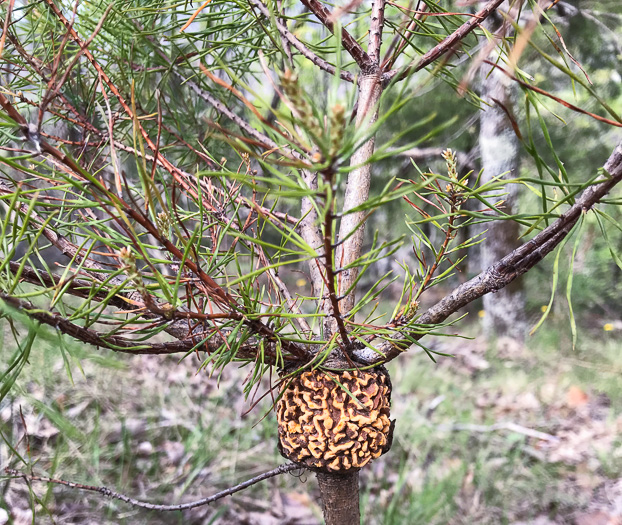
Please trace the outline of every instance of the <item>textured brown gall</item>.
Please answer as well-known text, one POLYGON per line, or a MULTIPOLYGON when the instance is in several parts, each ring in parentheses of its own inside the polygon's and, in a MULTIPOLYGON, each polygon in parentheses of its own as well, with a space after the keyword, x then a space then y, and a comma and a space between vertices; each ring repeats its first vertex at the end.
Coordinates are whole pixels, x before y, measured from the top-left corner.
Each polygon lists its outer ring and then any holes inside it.
POLYGON ((360 371, 325 372, 317 370, 307 371, 296 377, 290 383, 285 383, 281 398, 276 407, 279 432, 279 449, 283 456, 308 468, 330 472, 343 472, 359 469, 388 450, 391 444, 392 424, 389 418, 391 389, 388 373, 382 368, 360 371))

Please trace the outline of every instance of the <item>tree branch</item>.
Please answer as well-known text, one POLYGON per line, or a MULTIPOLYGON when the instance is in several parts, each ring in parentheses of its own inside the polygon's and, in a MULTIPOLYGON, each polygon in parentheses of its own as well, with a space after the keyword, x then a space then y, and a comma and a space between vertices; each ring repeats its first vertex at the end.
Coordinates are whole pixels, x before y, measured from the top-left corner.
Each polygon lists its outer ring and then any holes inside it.
MULTIPOLYGON (((336 253, 335 264, 339 269, 350 265, 360 257, 363 244, 365 211, 347 213, 364 203, 368 199, 371 182, 371 166, 369 161, 374 151, 375 137, 374 135, 351 156, 350 165, 356 168, 348 175, 338 241, 340 245, 336 253)), ((385 0, 375 0, 372 4, 368 48, 371 65, 360 79, 355 124, 359 130, 371 127, 378 117, 378 108, 382 90, 379 73, 379 61, 384 21, 385 0)), ((339 295, 345 296, 340 309, 346 316, 355 305, 355 285, 359 271, 356 266, 340 272, 339 295)))
MULTIPOLYGON (((371 180, 371 166, 368 161, 373 154, 375 139, 372 137, 351 156, 350 165, 356 167, 348 176, 341 221, 339 232, 339 247, 336 253, 335 263, 338 268, 344 268, 351 264, 359 258, 362 250, 364 234, 364 225, 365 211, 347 213, 352 209, 358 207, 368 199, 371 180)), ((359 85, 359 94, 356 118, 356 125, 359 129, 373 124, 378 115, 378 103, 383 89, 378 75, 369 75, 361 78, 359 85)), ((342 311, 346 315, 353 308, 355 301, 354 290, 349 290, 356 281, 358 274, 358 268, 353 267, 339 272, 339 296, 347 294, 342 303, 342 311)))
POLYGON ((136 507, 163 512, 168 511, 178 511, 187 510, 206 505, 245 489, 259 482, 279 475, 285 473, 301 469, 299 465, 293 463, 289 463, 278 467, 270 471, 265 472, 251 479, 210 496, 196 501, 182 504, 170 505, 162 505, 141 501, 111 490, 103 486, 94 486, 71 482, 63 480, 23 473, 15 469, 9 468, 5 468, 5 472, 15 478, 20 478, 26 481, 36 481, 51 484, 58 484, 73 489, 95 492, 111 499, 116 499, 124 502, 136 507))
POLYGON ((372 71, 376 73, 379 67, 380 55, 384 22, 384 18, 385 0, 373 0, 372 5, 372 9, 369 32, 368 55, 371 62, 372 71))
MULTIPOLYGON (((337 68, 311 51, 308 47, 295 37, 279 19, 275 17, 275 24, 281 36, 297 50, 303 56, 321 69, 332 75, 337 75, 337 68)), ((268 19, 272 18, 270 12, 261 0, 248 0, 249 3, 255 7, 268 19)), ((340 78, 348 82, 353 83, 355 79, 354 75, 349 72, 343 70, 338 72, 340 78)))
MULTIPOLYGON (((370 73, 373 69, 374 64, 369 55, 365 52, 357 41, 350 34, 344 27, 341 31, 341 37, 342 45, 359 66, 363 74, 370 73)), ((301 0, 302 2, 333 35, 334 33, 333 14, 318 0, 301 0)))
POLYGON ((484 60, 483 62, 499 70, 508 77, 526 89, 530 90, 545 96, 557 102, 567 108, 579 113, 589 116, 594 119, 616 127, 622 127, 622 122, 618 121, 614 121, 590 112, 574 105, 540 88, 531 85, 521 80, 498 64, 489 60, 484 60))
MULTIPOLYGON (((44 1, 63 25, 64 25, 74 41, 81 49, 84 54, 95 69, 102 80, 116 97, 127 115, 136 122, 136 126, 148 147, 153 152, 157 163, 162 167, 185 189, 194 196, 198 196, 188 181, 193 179, 187 177, 175 166, 167 159, 163 156, 159 149, 153 142, 140 122, 136 117, 130 106, 102 67, 98 62, 82 40, 56 4, 51 0, 44 0, 44 1)), ((77 174, 81 172, 80 168, 75 165, 77 168, 77 174)))
POLYGON ((420 70, 426 67, 450 50, 476 28, 489 16, 495 11, 504 0, 491 0, 485 7, 461 26, 453 33, 444 39, 432 49, 420 57, 416 62, 414 61, 409 65, 404 68, 400 68, 389 71, 382 74, 382 81, 384 86, 393 81, 399 81, 405 79, 411 74, 420 70))
MULTIPOLYGON (((537 264, 561 242, 570 232, 582 214, 588 211, 616 185, 622 180, 622 141, 615 149, 604 166, 606 177, 597 179, 596 183, 588 187, 568 210, 556 221, 533 238, 472 279, 462 284, 425 312, 417 320, 417 325, 435 325, 441 323, 451 315, 470 303, 488 293, 497 291, 506 286, 537 264)), ((373 364, 390 361, 399 355, 411 344, 407 341, 392 340, 382 342, 377 348, 377 353, 368 348, 356 350, 353 356, 359 361, 366 364, 373 364)), ((416 334, 408 337, 418 340, 426 334, 416 334)))
MULTIPOLYGON (((307 244, 321 255, 322 247, 322 238, 320 230, 317 223, 318 219, 317 211, 314 205, 312 197, 307 196, 302 199, 301 209, 300 235, 307 244)), ((313 294, 318 297, 325 294, 322 293, 324 280, 317 259, 309 260, 309 269, 313 294)), ((302 175, 304 181, 310 191, 317 191, 318 187, 317 177, 319 173, 308 170, 303 170, 302 175)), ((325 311, 323 304, 320 304, 321 310, 325 311)))
MULTIPOLYGON (((75 258, 82 263, 84 267, 90 270, 102 270, 106 269, 99 263, 89 258, 84 258, 77 252, 77 248, 64 237, 55 232, 52 228, 45 226, 42 218, 35 212, 31 210, 29 217, 43 228, 43 235, 66 256, 71 259, 75 258)), ((204 284, 203 288, 216 302, 229 309, 239 310, 236 301, 225 291, 193 261, 186 259, 184 263, 204 284)), ((132 209, 119 198, 119 203, 124 207, 124 211, 151 234, 174 256, 180 261, 185 260, 181 251, 168 240, 162 237, 157 229, 146 217, 132 209)), ((70 323, 65 326, 64 332, 84 342, 115 349, 111 346, 96 332, 80 332, 81 327, 70 323)), ((196 335, 184 319, 192 316, 192 312, 186 312, 188 316, 182 313, 182 320, 168 324, 164 331, 180 340, 186 340, 190 336, 192 341, 196 335)), ((258 335, 272 341, 276 340, 273 331, 258 319, 244 319, 245 324, 255 331, 258 335)), ((300 345, 282 340, 283 348, 302 360, 311 354, 300 345)), ((137 345, 130 340, 121 338, 113 344, 121 348, 129 348, 137 345)), ((142 296, 136 291, 127 294, 119 292, 119 296, 126 297, 133 301, 142 300, 142 296)), ((107 281, 112 286, 122 286, 125 281, 118 277, 113 277, 107 281)), ((145 311, 144 318, 156 318, 166 322, 165 318, 159 311, 158 315, 145 311)), ((57 326, 52 320, 54 316, 50 314, 38 320, 52 326, 57 326)), ((11 193, 10 189, 0 179, 0 191, 11 193)), ((210 339, 215 345, 212 350, 217 349, 223 342, 218 339, 210 339)), ((28 212, 27 206, 19 204, 19 209, 23 214, 28 212)), ((145 353, 169 353, 168 348, 163 351, 157 350, 145 353)), ((96 281, 100 281, 98 274, 89 272, 96 281)), ((196 340, 190 347, 182 347, 187 350, 196 344, 196 340)), ((244 315, 237 313, 241 320, 244 315)), ((0 93, 0 103, 3 97, 0 93)), ((23 308, 30 309, 29 305, 23 308)))
MULTIPOLYGON (((349 359, 349 350, 351 345, 340 309, 339 302, 335 288, 335 276, 334 271, 335 263, 333 260, 333 230, 334 218, 333 211, 335 204, 334 196, 331 203, 326 202, 326 213, 324 219, 324 247, 326 287, 332 311, 332 316, 336 324, 347 354, 349 359)), ((334 324, 331 322, 326 324, 328 328, 327 333, 323 334, 325 338, 331 338, 334 324)), ((327 183, 331 186, 333 185, 333 178, 330 173, 325 175, 327 183)))
POLYGON ((26 315, 32 320, 53 327, 62 333, 70 336, 80 341, 94 346, 107 348, 117 352, 135 354, 153 354, 157 355, 187 352, 196 344, 189 340, 177 341, 165 343, 146 343, 112 335, 103 335, 92 329, 79 326, 58 315, 48 311, 36 308, 33 304, 28 301, 0 292, 0 300, 16 310, 26 315))

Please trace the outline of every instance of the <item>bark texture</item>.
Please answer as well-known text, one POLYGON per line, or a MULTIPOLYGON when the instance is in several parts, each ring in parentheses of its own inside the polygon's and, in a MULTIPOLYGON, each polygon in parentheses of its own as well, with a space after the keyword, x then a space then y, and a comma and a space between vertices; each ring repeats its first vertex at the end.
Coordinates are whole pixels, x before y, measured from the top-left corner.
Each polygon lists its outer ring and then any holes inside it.
POLYGON ((323 509, 326 525, 360 525, 359 492, 359 471, 341 474, 318 472, 317 477, 323 504, 323 509))
MULTIPOLYGON (((358 167, 349 174, 344 200, 343 210, 344 216, 340 225, 339 238, 343 243, 337 253, 336 267, 342 268, 350 264, 361 256, 364 237, 364 227, 362 223, 366 212, 347 213, 352 209, 364 203, 368 198, 371 179, 371 166, 368 162, 374 151, 374 137, 370 137, 352 156, 350 164, 358 167)), ((356 125, 359 129, 365 126, 370 126, 378 117, 378 102, 383 89, 378 75, 366 75, 360 79, 358 106, 356 117, 356 125)), ((358 268, 351 268, 341 273, 339 284, 339 295, 345 294, 355 281, 358 275, 358 268)), ((352 290, 341 302, 341 312, 345 315, 353 308, 355 300, 355 294, 352 290)))
MULTIPOLYGON (((497 177, 512 178, 518 176, 519 162, 519 142, 506 111, 511 111, 513 101, 511 80, 495 68, 485 65, 482 69, 482 98, 486 104, 480 116, 480 131, 479 140, 483 172, 482 177, 482 185, 497 177)), ((523 343, 527 327, 525 311, 525 300, 521 281, 515 281, 508 286, 492 294, 483 296, 484 312, 484 331, 487 337, 508 337, 523 343)), ((519 225, 513 221, 494 221, 483 226, 486 230, 485 239, 481 246, 480 270, 486 269, 519 246, 519 225)), ((518 185, 509 184, 504 187, 502 210, 509 215, 516 212, 518 193, 518 185)), ((488 195, 493 202, 499 199, 488 195)))

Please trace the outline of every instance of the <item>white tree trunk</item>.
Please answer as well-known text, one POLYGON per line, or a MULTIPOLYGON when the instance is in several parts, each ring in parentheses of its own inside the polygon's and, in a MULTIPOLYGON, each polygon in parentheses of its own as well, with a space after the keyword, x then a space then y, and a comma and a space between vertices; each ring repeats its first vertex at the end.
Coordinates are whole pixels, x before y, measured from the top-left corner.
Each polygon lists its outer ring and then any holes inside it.
MULTIPOLYGON (((485 64, 482 69, 482 98, 486 104, 481 114, 479 140, 483 172, 482 185, 501 174, 506 178, 518 177, 519 161, 519 142, 506 111, 512 108, 512 86, 507 76, 485 64)), ((525 301, 520 281, 515 281, 511 285, 492 294, 488 294, 483 297, 484 309, 484 330, 487 337, 509 337, 523 343, 526 330, 525 301)), ((519 245, 519 231, 518 224, 512 221, 494 221, 483 226, 487 230, 481 250, 481 270, 486 269, 519 245)), ((509 214, 514 213, 517 206, 517 185, 510 184, 505 187, 507 194, 502 197, 503 201, 502 210, 509 214)))

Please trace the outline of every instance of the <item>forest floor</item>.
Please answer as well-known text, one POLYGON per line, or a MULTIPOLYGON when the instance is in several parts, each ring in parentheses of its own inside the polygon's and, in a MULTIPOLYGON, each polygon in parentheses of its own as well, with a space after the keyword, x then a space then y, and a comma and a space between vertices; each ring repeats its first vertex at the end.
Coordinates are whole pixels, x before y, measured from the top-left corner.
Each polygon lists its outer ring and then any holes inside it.
MULTIPOLYGON (((397 421, 393 449, 360 474, 364 524, 447 524, 622 525, 622 327, 607 325, 583 330, 573 350, 565 327, 557 330, 554 320, 530 338, 525 348, 504 340, 493 346, 479 339, 437 338, 426 341, 437 351, 454 355, 431 361, 423 351, 412 351, 389 365, 394 387, 392 415, 397 421)), ((47 340, 39 339, 11 397, 0 404, 0 466, 92 485, 103 485, 138 499, 167 504, 200 499, 284 463, 276 449, 276 428, 269 395, 248 412, 253 402, 245 399, 241 386, 249 370, 230 368, 219 376, 209 377, 193 355, 180 363, 174 357, 122 356, 89 348, 62 345, 50 331, 47 340)), ((208 507, 165 514, 140 509, 95 494, 59 486, 4 479, 0 504, 0 523, 31 524, 183 524, 311 525, 322 523, 315 478, 310 474, 293 473, 269 480, 208 507)), ((3 363, 8 363, 12 352, 7 337, 1 351, 3 363)), ((468 328, 473 334, 479 330, 478 322, 468 328)))

